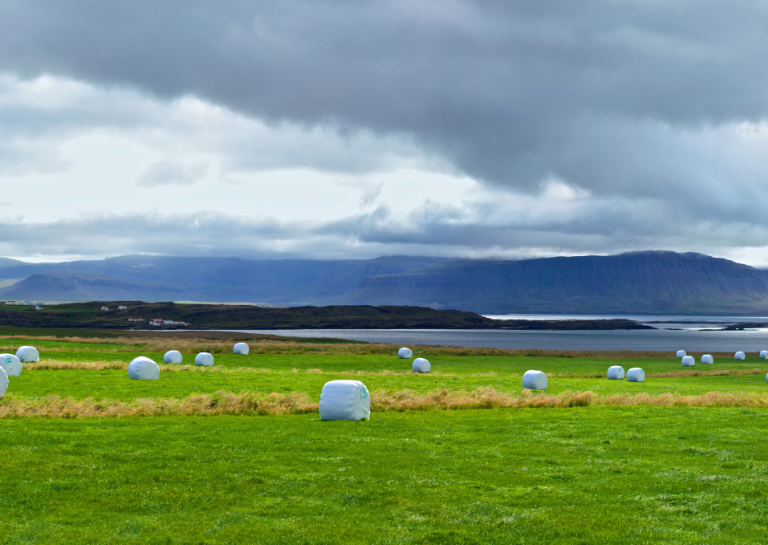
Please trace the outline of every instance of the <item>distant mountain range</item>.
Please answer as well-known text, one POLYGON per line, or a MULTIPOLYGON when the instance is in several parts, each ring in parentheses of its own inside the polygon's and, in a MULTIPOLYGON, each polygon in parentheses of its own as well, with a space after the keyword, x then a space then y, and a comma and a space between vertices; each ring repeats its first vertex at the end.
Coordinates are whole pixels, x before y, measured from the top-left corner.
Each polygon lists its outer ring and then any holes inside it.
POLYGON ((265 260, 148 256, 126 256, 102 260, 31 264, 0 257, 0 279, 21 279, 10 286, 0 289, 0 298, 22 300, 75 301, 114 300, 233 302, 269 303, 279 305, 413 305, 457 309, 485 313, 626 313, 747 314, 768 312, 768 272, 730 261, 693 253, 635 252, 611 256, 564 257, 521 260, 483 259, 451 259, 393 256, 367 260, 265 260))

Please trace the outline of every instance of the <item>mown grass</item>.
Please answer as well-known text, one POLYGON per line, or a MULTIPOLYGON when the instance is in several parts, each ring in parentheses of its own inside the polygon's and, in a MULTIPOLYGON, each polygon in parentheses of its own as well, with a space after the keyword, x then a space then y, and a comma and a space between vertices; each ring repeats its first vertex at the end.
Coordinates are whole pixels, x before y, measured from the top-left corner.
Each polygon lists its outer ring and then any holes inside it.
POLYGON ((768 429, 768 414, 765 410, 720 408, 593 407, 564 410, 547 409, 382 413, 365 422, 320 422, 315 415, 268 418, 228 417, 162 417, 149 419, 9 420, 0 425, 1 543, 441 543, 715 543, 765 543, 768 539, 766 489, 768 454, 762 446, 768 429))
POLYGON ((521 375, 528 369, 540 369, 550 376, 548 393, 557 395, 566 392, 593 392, 598 395, 649 394, 701 395, 713 391, 725 393, 768 393, 765 375, 768 370, 768 363, 758 358, 749 358, 745 361, 719 359, 714 366, 699 365, 694 368, 683 368, 675 358, 632 359, 630 364, 644 367, 648 378, 643 384, 604 379, 608 366, 621 362, 628 369, 627 362, 606 359, 503 356, 430 356, 433 372, 425 375, 410 373, 410 360, 400 360, 395 355, 303 354, 253 354, 246 356, 217 353, 214 368, 198 368, 191 364, 195 354, 184 353, 185 364, 164 366, 159 381, 129 381, 125 368, 134 356, 146 355, 162 363, 162 353, 140 351, 133 347, 133 352, 111 352, 98 346, 93 348, 51 350, 42 346, 40 364, 27 365, 20 378, 12 378, 8 396, 41 399, 50 396, 79 399, 131 401, 140 398, 168 398, 183 399, 192 394, 213 394, 220 391, 235 393, 303 393, 317 401, 323 385, 329 380, 351 378, 362 380, 373 393, 411 391, 424 394, 437 390, 472 391, 485 387, 516 395, 522 391, 521 375), (735 373, 724 375, 714 375, 701 373, 735 373))
POLYGON ((768 428, 768 362, 752 356, 743 362, 720 356, 714 365, 684 369, 676 358, 600 354, 502 353, 423 350, 433 364, 433 374, 418 375, 389 348, 339 345, 292 354, 282 348, 244 356, 231 355, 229 342, 193 338, 183 345, 185 364, 163 367, 159 381, 130 381, 124 367, 138 354, 162 361, 165 339, 105 339, 0 339, 0 351, 31 343, 41 348, 41 363, 26 365, 21 377, 11 377, 9 392, 0 404, 0 545, 35 543, 767 543, 768 453, 761 447, 768 428), (360 378, 371 391, 373 414, 368 422, 320 422, 316 407, 324 382, 339 378, 360 378), (643 366, 649 378, 641 384, 603 379, 609 365, 643 366), (521 374, 530 368, 548 372, 550 388, 544 393, 522 391, 521 374), (222 344, 212 369, 191 366, 197 349, 209 342, 222 344))

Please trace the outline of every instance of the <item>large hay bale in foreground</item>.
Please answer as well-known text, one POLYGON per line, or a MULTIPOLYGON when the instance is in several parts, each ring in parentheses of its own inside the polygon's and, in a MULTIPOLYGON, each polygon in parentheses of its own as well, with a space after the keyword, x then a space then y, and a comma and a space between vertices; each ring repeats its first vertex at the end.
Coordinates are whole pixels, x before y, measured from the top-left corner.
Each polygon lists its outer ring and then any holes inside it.
POLYGON ((745 353, 742 351, 738 351, 740 352, 736 352, 734 358, 737 360, 745 360, 745 353))
POLYGON ((684 358, 687 355, 685 350, 680 350, 676 352, 676 357, 682 359, 680 358, 684 358))
POLYGON ((691 356, 686 356, 682 358, 682 366, 688 367, 695 366, 695 359, 691 356))
POLYGON ((760 351, 759 356, 760 358, 765 359, 767 356, 768 358, 768 350, 762 350, 764 351, 760 351))
POLYGON ((546 375, 544 372, 536 370, 529 370, 523 375, 522 379, 523 389, 540 390, 546 390, 548 386, 548 380, 546 375))
POLYGON ((17 350, 16 355, 19 359, 21 363, 39 362, 39 353, 37 349, 31 346, 22 346, 17 350))
POLYGON ((4 397, 7 391, 9 383, 8 377, 4 370, 0 367, 0 398, 4 397))
POLYGON ((429 373, 431 369, 431 365, 429 361, 423 358, 418 358, 413 361, 412 367, 412 371, 420 373, 429 373))
POLYGON ((620 380, 624 379, 625 375, 625 369, 621 366, 610 366, 607 373, 607 378, 611 380, 620 380))
POLYGON ((204 352, 200 352, 195 358, 195 366, 214 366, 214 357, 210 353, 204 352))
POLYGON ((22 365, 20 359, 14 355, 6 353, 7 354, 0 354, 0 367, 5 371, 8 376, 20 376, 22 369, 22 365))
POLYGON ((712 355, 710 355, 706 354, 701 357, 700 361, 702 364, 706 364, 710 365, 714 363, 714 360, 712 355))
POLYGON ((645 378, 645 374, 643 368, 631 368, 627 373, 627 382, 644 382, 645 378))
POLYGON ((127 369, 129 378, 132 380, 158 380, 160 372, 158 365, 152 360, 144 356, 140 356, 131 361, 127 369))
POLYGON ((169 350, 164 355, 164 363, 169 364, 177 364, 182 363, 183 358, 181 353, 177 350, 169 350))
POLYGON ((398 357, 401 359, 411 359, 413 356, 412 350, 406 347, 403 347, 399 349, 398 353, 398 357))
POLYGON ((319 405, 319 412, 322 420, 361 420, 370 418, 370 396, 366 387, 361 381, 349 380, 334 380, 325 384, 322 390, 319 405))
POLYGON ((240 342, 235 344, 233 350, 234 354, 244 355, 248 355, 249 353, 249 347, 248 343, 240 342))

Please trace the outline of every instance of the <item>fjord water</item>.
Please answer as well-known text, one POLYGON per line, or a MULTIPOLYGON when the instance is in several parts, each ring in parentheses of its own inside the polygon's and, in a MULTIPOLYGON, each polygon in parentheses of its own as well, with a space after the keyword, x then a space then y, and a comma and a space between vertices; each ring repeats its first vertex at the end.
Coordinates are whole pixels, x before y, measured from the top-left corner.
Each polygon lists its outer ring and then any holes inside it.
POLYGON ((534 320, 627 318, 659 328, 651 330, 575 331, 487 330, 403 329, 394 330, 370 329, 251 330, 247 332, 299 337, 331 338, 399 344, 483 347, 514 349, 591 350, 626 350, 669 351, 684 349, 688 351, 756 351, 768 349, 768 317, 696 316, 664 316, 524 315, 489 316, 496 319, 521 319, 534 320), (739 322, 763 322, 767 327, 742 331, 716 331, 710 330, 739 322))

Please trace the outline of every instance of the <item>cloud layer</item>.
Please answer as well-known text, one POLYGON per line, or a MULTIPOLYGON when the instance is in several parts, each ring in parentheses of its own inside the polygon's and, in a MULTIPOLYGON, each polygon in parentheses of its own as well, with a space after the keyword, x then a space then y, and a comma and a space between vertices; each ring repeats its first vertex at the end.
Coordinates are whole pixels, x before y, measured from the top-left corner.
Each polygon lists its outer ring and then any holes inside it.
POLYGON ((109 232, 111 253, 137 252, 296 255, 364 257, 384 253, 517 256, 612 252, 646 248, 699 251, 768 265, 768 159, 768 73, 763 67, 768 49, 768 7, 762 2, 601 0, 382 2, 285 0, 266 2, 139 1, 123 4, 88 1, 59 2, 30 0, 0 5, 0 180, 12 205, 0 226, 11 255, 99 254, 109 232), (49 229, 72 236, 56 244, 42 234, 49 229), (153 237, 125 224, 156 225, 153 237), (190 218, 205 218, 203 231, 190 218), (45 194, 36 207, 28 201, 45 194))

